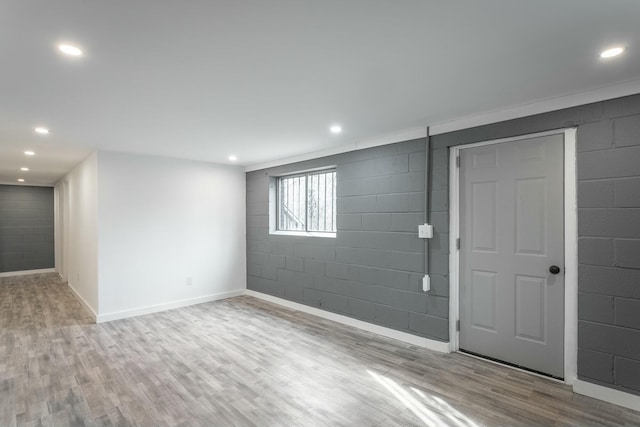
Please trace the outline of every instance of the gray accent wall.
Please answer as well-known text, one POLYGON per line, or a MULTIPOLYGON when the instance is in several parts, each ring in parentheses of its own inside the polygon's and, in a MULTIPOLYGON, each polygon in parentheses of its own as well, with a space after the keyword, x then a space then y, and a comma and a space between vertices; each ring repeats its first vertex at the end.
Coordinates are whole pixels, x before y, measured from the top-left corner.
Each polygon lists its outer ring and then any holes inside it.
POLYGON ((247 202, 248 288, 254 290, 436 340, 448 341, 448 163, 448 147, 577 126, 577 164, 579 257, 578 336, 578 373, 579 379, 640 395, 640 94, 434 136, 431 140, 430 166, 430 214, 435 236, 431 241, 429 256, 433 290, 426 296, 420 289, 424 250, 417 238, 417 225, 424 220, 424 139, 338 155, 247 174, 247 202), (338 231, 336 239, 306 238, 268 235, 269 176, 308 169, 325 165, 338 165, 338 231))
MULTIPOLYGON (((580 379, 640 395, 640 95, 626 97, 435 136, 432 140, 433 156, 432 175, 434 191, 448 191, 448 166, 445 160, 451 146, 577 126, 578 254, 579 271, 578 276, 578 375, 580 379)), ((438 232, 446 230, 439 227, 438 232)))
MULTIPOLYGON (((424 222, 425 196, 425 139, 419 139, 247 173, 247 285, 250 289, 402 331, 439 340, 446 340, 448 335, 448 286, 445 279, 446 266, 441 263, 434 266, 433 291, 429 295, 421 291, 424 262, 424 240, 417 238, 417 226, 424 222), (337 238, 269 235, 269 177, 321 167, 337 166, 337 238)), ((447 239, 436 238, 431 244, 439 249, 444 244, 443 253, 446 259, 447 239)), ((442 210, 446 208, 446 198, 439 197, 436 205, 442 210)))
POLYGON ((50 268, 54 268, 54 192, 52 187, 43 187, 0 185, 0 273, 50 268))

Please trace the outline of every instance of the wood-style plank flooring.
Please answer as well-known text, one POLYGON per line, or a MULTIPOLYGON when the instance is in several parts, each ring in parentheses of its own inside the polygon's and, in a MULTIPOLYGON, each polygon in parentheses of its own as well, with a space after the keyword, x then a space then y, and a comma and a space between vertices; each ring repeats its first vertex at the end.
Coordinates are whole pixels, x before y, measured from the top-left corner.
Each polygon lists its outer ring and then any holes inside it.
POLYGON ((387 426, 450 425, 460 427, 488 425, 640 425, 640 413, 574 394, 565 385, 458 354, 439 354, 247 297, 241 297, 96 325, 65 284, 50 275, 0 280, 0 426, 127 426, 387 426))

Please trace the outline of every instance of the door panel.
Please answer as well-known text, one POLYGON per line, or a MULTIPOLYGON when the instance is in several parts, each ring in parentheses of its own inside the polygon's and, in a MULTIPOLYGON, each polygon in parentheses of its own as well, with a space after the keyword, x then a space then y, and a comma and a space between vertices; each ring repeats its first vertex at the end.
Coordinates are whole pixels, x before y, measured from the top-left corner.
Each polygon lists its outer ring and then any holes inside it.
POLYGON ((528 179, 520 179, 516 181, 516 205, 515 222, 516 252, 520 254, 544 254, 545 242, 546 208, 545 210, 546 190, 546 180, 543 178, 532 178, 528 179))
POLYGON ((496 281, 496 272, 478 271, 473 271, 472 282, 472 323, 473 327, 478 328, 495 331, 495 317, 496 281))
POLYGON ((553 276, 548 271, 550 265, 564 266, 563 197, 563 134, 558 134, 460 150, 460 349, 472 352, 559 377, 563 376, 564 360, 564 273, 553 276))
POLYGON ((483 182, 481 183, 473 183, 472 188, 473 196, 473 201, 472 208, 474 209, 473 218, 474 222, 473 227, 473 239, 472 244, 475 251, 488 251, 495 252, 496 248, 496 226, 495 222, 496 212, 496 182, 483 182))
POLYGON ((515 330, 515 337, 538 341, 544 343, 546 329, 545 296, 546 281, 544 277, 533 277, 516 275, 516 280, 515 319, 516 323, 515 330))

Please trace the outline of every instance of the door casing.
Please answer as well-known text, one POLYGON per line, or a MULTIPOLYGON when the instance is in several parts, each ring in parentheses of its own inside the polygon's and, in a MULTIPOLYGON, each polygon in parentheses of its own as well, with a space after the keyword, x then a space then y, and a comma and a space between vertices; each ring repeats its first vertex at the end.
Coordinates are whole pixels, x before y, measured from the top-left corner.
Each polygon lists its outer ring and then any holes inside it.
POLYGON ((459 351, 459 333, 457 329, 457 322, 460 318, 459 309, 459 272, 460 264, 457 242, 460 228, 459 177, 459 169, 457 165, 457 159, 461 150, 480 146, 511 142, 538 137, 564 134, 564 237, 565 273, 564 352, 564 382, 572 385, 577 378, 577 226, 576 165, 576 128, 568 128, 487 141, 471 144, 450 147, 449 168, 450 172, 449 245, 450 249, 449 266, 449 280, 450 284, 449 301, 449 321, 450 351, 459 351))

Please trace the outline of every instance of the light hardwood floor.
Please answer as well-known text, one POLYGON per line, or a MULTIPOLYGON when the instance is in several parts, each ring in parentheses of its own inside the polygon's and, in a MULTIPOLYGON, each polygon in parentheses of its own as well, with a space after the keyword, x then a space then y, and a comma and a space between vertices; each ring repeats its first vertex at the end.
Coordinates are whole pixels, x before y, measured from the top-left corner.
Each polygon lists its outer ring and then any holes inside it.
POLYGON ((640 425, 640 413, 574 394, 565 385, 458 354, 443 355, 273 305, 246 296, 96 325, 65 284, 49 276, 0 279, 0 426, 136 425, 227 426, 377 426, 450 425, 460 427, 493 425, 640 425))

